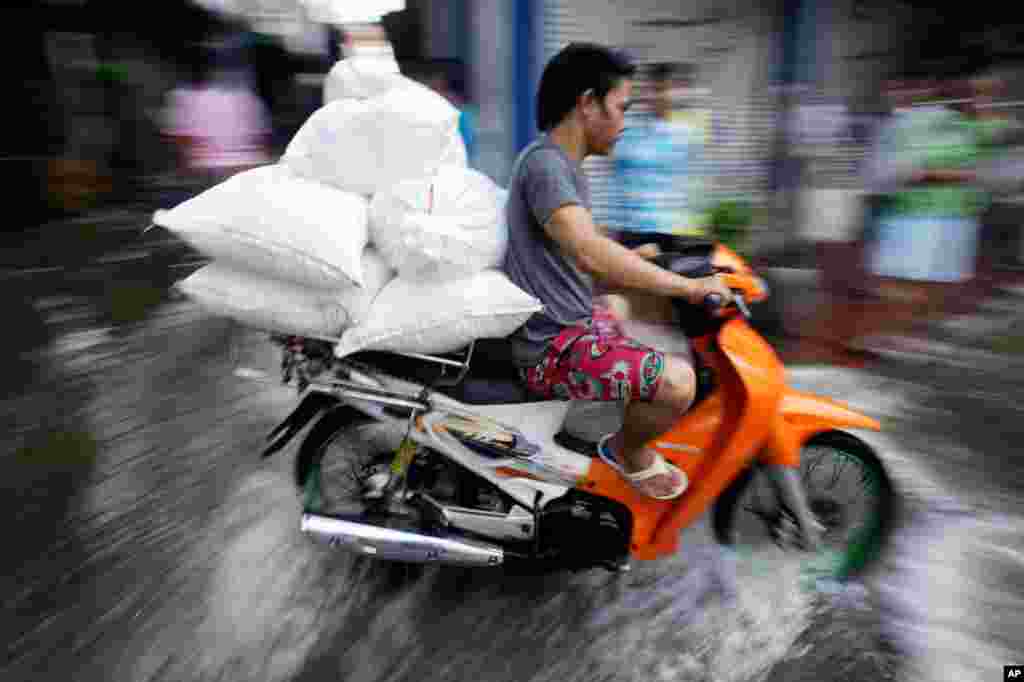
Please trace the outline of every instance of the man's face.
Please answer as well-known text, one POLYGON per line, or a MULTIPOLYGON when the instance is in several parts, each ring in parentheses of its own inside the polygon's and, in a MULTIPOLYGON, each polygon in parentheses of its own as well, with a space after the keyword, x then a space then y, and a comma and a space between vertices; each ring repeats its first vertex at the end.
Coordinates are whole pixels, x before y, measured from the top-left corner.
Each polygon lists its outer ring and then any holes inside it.
POLYGON ((653 101, 653 107, 656 114, 662 118, 667 118, 672 111, 673 105, 674 83, 670 80, 666 79, 653 83, 653 90, 654 94, 653 101))
POLYGON ((591 95, 587 96, 583 106, 584 121, 587 144, 589 153, 604 156, 610 155, 616 142, 625 130, 625 115, 631 104, 632 81, 624 79, 608 93, 604 100, 603 104, 591 95))
POLYGON ((984 107, 993 103, 1003 94, 1004 84, 1002 80, 996 77, 975 77, 970 80, 969 85, 969 91, 976 107, 984 107))

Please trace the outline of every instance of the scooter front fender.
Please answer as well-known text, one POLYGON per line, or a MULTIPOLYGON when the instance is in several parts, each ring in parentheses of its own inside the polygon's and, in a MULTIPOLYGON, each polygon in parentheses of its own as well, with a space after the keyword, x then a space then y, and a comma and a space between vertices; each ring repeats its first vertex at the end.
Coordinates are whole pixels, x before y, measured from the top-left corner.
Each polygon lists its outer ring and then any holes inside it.
POLYGON ((877 420, 859 413, 834 400, 785 387, 768 441, 760 457, 765 464, 797 468, 800 463, 800 451, 804 443, 817 434, 827 431, 846 428, 880 431, 882 427, 877 420))

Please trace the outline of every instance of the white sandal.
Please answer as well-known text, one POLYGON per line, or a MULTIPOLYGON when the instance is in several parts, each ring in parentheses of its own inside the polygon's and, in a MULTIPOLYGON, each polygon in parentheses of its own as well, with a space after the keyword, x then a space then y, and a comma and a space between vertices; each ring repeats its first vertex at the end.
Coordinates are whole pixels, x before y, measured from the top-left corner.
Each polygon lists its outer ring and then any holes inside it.
POLYGON ((658 500, 669 500, 677 498, 687 490, 689 481, 686 473, 664 459, 660 453, 655 453, 654 461, 647 469, 633 473, 628 473, 607 451, 607 441, 616 434, 608 434, 600 439, 597 448, 597 454, 604 462, 613 468, 630 483, 632 487, 645 496, 658 500), (663 496, 650 495, 637 484, 659 475, 669 474, 676 471, 681 479, 678 485, 670 494, 663 496))

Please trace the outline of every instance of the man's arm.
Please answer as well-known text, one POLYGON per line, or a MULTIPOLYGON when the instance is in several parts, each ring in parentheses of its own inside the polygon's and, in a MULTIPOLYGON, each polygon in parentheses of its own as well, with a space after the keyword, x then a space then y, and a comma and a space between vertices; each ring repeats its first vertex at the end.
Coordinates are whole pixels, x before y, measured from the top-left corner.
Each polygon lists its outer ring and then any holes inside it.
POLYGON ((580 269, 590 274, 601 284, 610 289, 638 290, 657 295, 683 298, 698 305, 708 293, 720 293, 726 302, 731 301, 731 293, 717 278, 689 279, 674 274, 647 262, 644 258, 600 233, 592 218, 590 211, 584 208, 569 167, 557 151, 540 149, 523 161, 524 194, 535 219, 543 226, 548 236, 556 242, 567 257, 572 259, 580 269))
MULTIPOLYGON (((632 252, 636 254, 645 260, 652 260, 662 253, 660 247, 654 243, 648 243, 632 248, 632 252)), ((600 283, 600 292, 602 295, 607 294, 615 294, 627 296, 637 293, 633 290, 626 289, 621 287, 615 288, 610 287, 607 283, 600 283)))
POLYGON ((591 275, 609 290, 638 290, 668 297, 683 298, 698 305, 708 293, 720 293, 727 301, 731 298, 730 291, 716 278, 690 279, 677 275, 650 263, 637 253, 600 234, 588 211, 579 205, 567 205, 555 210, 545 227, 546 232, 581 269, 591 275))
MULTIPOLYGON (((655 243, 648 243, 631 248, 632 251, 646 260, 650 260, 660 255, 661 251, 660 247, 655 243)), ((611 238, 611 227, 605 224, 601 224, 596 226, 598 233, 602 236, 611 238)))

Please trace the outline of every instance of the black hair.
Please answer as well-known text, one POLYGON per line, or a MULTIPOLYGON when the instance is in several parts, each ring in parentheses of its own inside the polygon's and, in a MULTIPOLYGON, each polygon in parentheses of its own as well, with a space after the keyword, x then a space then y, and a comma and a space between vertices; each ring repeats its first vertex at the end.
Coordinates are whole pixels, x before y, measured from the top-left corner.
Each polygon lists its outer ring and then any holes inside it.
POLYGON ((636 73, 636 68, 626 55, 595 44, 585 43, 572 43, 549 60, 542 74, 537 100, 537 124, 540 131, 547 132, 557 126, 574 108, 580 95, 589 90, 593 90, 596 97, 603 102, 609 91, 617 87, 623 79, 631 78, 636 73))
POLYGON ((668 63, 657 63, 650 66, 648 72, 650 80, 654 83, 660 83, 672 80, 677 76, 678 70, 674 64, 668 63))
POLYGON ((191 86, 196 87, 201 86, 209 77, 212 71, 213 51, 207 46, 200 44, 191 45, 185 60, 186 79, 191 86))

